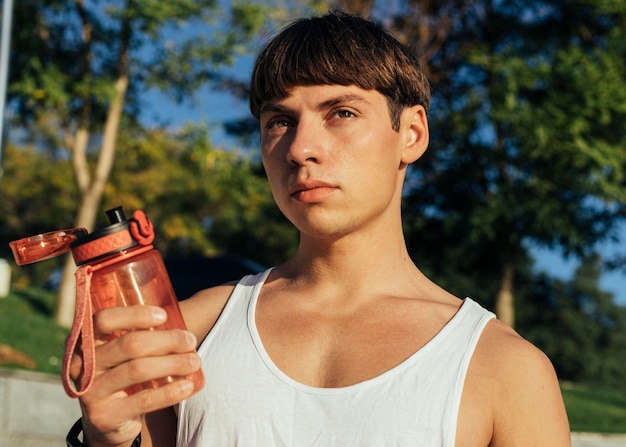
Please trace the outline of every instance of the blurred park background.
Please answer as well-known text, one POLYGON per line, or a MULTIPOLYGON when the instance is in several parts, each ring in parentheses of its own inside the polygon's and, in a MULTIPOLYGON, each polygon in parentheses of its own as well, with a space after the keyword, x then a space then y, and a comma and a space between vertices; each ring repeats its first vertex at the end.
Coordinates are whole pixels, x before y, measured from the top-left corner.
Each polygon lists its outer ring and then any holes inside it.
MULTIPOLYGON (((266 36, 292 18, 337 8, 376 19, 409 45, 420 59, 432 84, 431 143, 427 154, 410 169, 404 196, 405 230, 411 256, 427 275, 458 296, 472 296, 548 354, 560 377, 574 430, 626 433, 626 35, 626 2, 619 0, 397 0, 393 1, 97 0, 3 0, 2 40, 5 81, 0 167, 0 259, 0 354, 0 365, 59 374, 65 336, 74 314, 73 262, 65 256, 17 268, 7 242, 33 234, 72 227, 99 228, 107 225, 104 210, 121 205, 128 211, 143 209, 156 226, 156 245, 171 265, 189 260, 233 260, 250 269, 278 264, 297 248, 297 234, 274 206, 259 158, 256 125, 247 110, 248 75, 255 53, 266 36)), ((232 270, 219 270, 209 279, 200 261, 188 273, 208 281, 229 280, 232 270)))

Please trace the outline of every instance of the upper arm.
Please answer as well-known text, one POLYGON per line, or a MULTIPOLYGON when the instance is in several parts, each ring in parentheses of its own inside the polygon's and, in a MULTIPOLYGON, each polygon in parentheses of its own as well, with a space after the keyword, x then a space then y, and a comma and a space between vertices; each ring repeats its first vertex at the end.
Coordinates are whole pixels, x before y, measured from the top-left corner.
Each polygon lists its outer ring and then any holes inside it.
POLYGON ((200 344, 214 325, 227 302, 234 288, 234 283, 230 283, 203 290, 186 300, 180 302, 180 307, 188 330, 194 334, 200 344))
POLYGON ((490 356, 493 365, 494 385, 491 395, 491 403, 493 418, 493 435, 490 447, 522 447, 544 446, 564 447, 571 446, 569 425, 557 377, 550 361, 541 351, 520 337, 510 328, 496 328, 500 333, 489 343, 492 352, 490 356))

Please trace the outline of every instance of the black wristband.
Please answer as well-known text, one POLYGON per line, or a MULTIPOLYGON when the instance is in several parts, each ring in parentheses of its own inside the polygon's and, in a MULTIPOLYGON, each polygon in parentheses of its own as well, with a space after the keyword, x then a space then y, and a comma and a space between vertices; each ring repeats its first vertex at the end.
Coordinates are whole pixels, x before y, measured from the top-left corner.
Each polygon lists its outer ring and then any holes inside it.
MULTIPOLYGON (((79 418, 76 422, 72 427, 68 433, 66 439, 66 443, 67 447, 85 447, 85 444, 78 439, 78 435, 83 431, 82 418, 79 418)), ((141 447, 141 431, 130 446, 131 447, 141 447)))

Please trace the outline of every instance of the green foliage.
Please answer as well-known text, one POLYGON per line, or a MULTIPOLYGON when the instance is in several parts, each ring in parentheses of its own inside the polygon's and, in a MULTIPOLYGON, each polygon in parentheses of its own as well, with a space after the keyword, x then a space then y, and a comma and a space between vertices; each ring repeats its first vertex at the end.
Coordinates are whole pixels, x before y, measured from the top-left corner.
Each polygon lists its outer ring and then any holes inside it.
POLYGON ((179 101, 185 101, 187 97, 204 84, 208 82, 218 83, 225 77, 221 70, 224 66, 232 66, 237 56, 251 52, 250 42, 264 26, 267 19, 267 8, 259 4, 251 3, 234 3, 228 15, 217 8, 203 9, 201 14, 189 16, 189 21, 169 22, 161 30, 158 42, 162 42, 164 46, 151 49, 152 56, 145 66, 147 75, 145 81, 147 87, 155 87, 166 91, 179 101))
MULTIPOLYGON (((226 76, 221 70, 233 63, 237 55, 246 54, 251 39, 274 13, 268 14, 267 6, 253 2, 235 2, 230 10, 213 0, 142 0, 130 2, 78 2, 23 0, 15 4, 9 91, 9 100, 16 110, 14 124, 20 126, 26 138, 25 145, 35 147, 31 152, 8 153, 3 193, 0 236, 7 241, 29 234, 71 226, 78 208, 95 179, 100 180, 108 176, 108 167, 100 169, 101 142, 119 139, 116 132, 105 134, 103 128, 114 93, 126 92, 123 99, 125 115, 122 119, 128 133, 119 137, 129 148, 116 159, 114 181, 129 187, 106 186, 106 208, 124 201, 127 208, 159 209, 154 214, 162 229, 165 249, 182 253, 189 252, 214 253, 229 247, 211 240, 205 224, 223 214, 228 206, 239 207, 239 212, 230 211, 231 215, 250 215, 267 196, 265 190, 253 182, 243 190, 240 185, 247 182, 251 168, 233 152, 210 149, 210 156, 217 157, 219 165, 238 167, 243 174, 219 176, 227 168, 203 169, 196 158, 203 149, 196 146, 185 152, 179 145, 189 143, 157 132, 146 139, 144 134, 132 143, 133 132, 145 132, 136 126, 143 94, 150 88, 162 88, 182 101, 189 100, 201 85, 222 83, 226 76), (75 173, 80 182, 80 195, 73 181, 71 158, 82 153, 82 146, 76 143, 83 137, 87 139, 87 156, 75 173), (129 78, 128 91, 117 89, 116 80, 129 78), (219 180, 205 186, 197 180, 208 174, 219 180)), ((100 201, 99 190, 95 187, 91 202, 100 201)), ((41 270, 38 266, 20 269, 20 273, 41 270)), ((41 279, 34 273, 25 282, 41 279)))
POLYGON ((397 19, 395 31, 432 56, 427 65, 433 85, 433 106, 429 116, 431 127, 431 148, 412 168, 405 197, 405 215, 412 221, 408 244, 416 257, 448 257, 451 253, 462 260, 460 266, 433 259, 436 276, 458 267, 459 275, 491 276, 516 263, 516 257, 523 256, 530 243, 560 249, 565 253, 580 256, 588 254, 598 242, 617 239, 616 228, 626 217, 626 135, 623 124, 626 120, 626 55, 626 7, 593 2, 514 2, 475 2, 454 14, 453 1, 434 4, 415 1, 414 7, 427 14, 429 22, 451 24, 443 38, 424 23, 397 19), (438 230, 443 232, 446 250, 424 250, 425 240, 438 230), (477 259, 473 272, 463 269, 477 259))
POLYGON ((0 187, 0 213, 2 217, 2 230, 5 236, 14 236, 30 232, 34 233, 58 228, 58 226, 69 227, 73 219, 73 215, 70 211, 77 194, 76 189, 72 182, 71 168, 66 160, 59 160, 30 146, 19 149, 9 144, 6 148, 4 164, 4 174, 0 187))
MULTIPOLYGON (((543 61, 533 63, 508 54, 496 55, 487 69, 499 80, 491 90, 491 117, 504 142, 502 147, 495 147, 493 165, 501 164, 491 195, 487 194, 474 212, 475 228, 501 226, 501 231, 515 232, 519 239, 531 239, 547 245, 563 245, 567 251, 583 252, 605 236, 621 215, 610 211, 619 209, 626 198, 623 186, 626 174, 626 154, 621 123, 626 117, 626 68, 622 62, 614 63, 612 59, 624 59, 597 50, 589 53, 577 46, 557 49, 549 64, 543 61)), ((478 237, 491 237, 483 231, 478 237)))
POLYGON ((265 175, 258 163, 233 149, 227 150, 211 145, 206 127, 189 125, 176 134, 161 130, 149 131, 140 128, 130 131, 130 126, 126 127, 119 142, 119 158, 106 190, 104 202, 106 208, 122 205, 128 210, 141 209, 146 211, 156 227, 158 248, 171 257, 193 254, 213 255, 226 253, 246 257, 265 265, 274 265, 284 260, 294 249, 297 239, 296 233, 280 214, 274 204, 265 175))
POLYGON ((266 18, 264 7, 258 4, 236 3, 229 14, 213 0, 192 1, 188 0, 143 0, 126 3, 100 2, 95 3, 25 0, 16 4, 14 16, 16 33, 13 39, 12 66, 9 94, 19 108, 18 116, 23 124, 43 110, 54 110, 60 121, 66 125, 78 122, 86 117, 85 112, 88 107, 93 127, 101 125, 103 116, 113 93, 113 83, 117 76, 130 68, 131 83, 127 101, 126 113, 137 113, 141 93, 151 86, 170 91, 181 101, 205 83, 220 79, 219 67, 233 64, 235 56, 247 50, 246 44, 259 32, 266 18))
MULTIPOLYGON (((72 179, 71 167, 67 160, 58 159, 52 154, 38 150, 31 146, 20 148, 8 144, 4 156, 4 174, 0 183, 0 256, 6 259, 13 260, 7 242, 31 235, 54 230, 73 227, 74 211, 78 193, 72 179)), ((35 264, 18 268, 11 262, 14 279, 24 284, 33 283, 42 285, 55 266, 60 264, 61 258, 39 264, 35 264)))
MULTIPOLYGON (((149 130, 127 123, 121 132, 116 166, 106 187, 97 225, 100 229, 108 224, 103 211, 121 204, 129 214, 136 209, 143 209, 155 224, 157 236, 156 243, 165 256, 173 257, 195 254, 212 255, 227 254, 243 256, 267 266, 278 264, 294 251, 297 244, 297 234, 275 206, 263 171, 258 162, 236 151, 212 146, 205 127, 190 125, 176 134, 165 130, 149 130)), ((70 161, 30 147, 17 148, 9 144, 6 154, 5 173, 0 191, 0 254, 10 260, 8 242, 29 235, 72 226, 77 195, 72 179, 70 161)), ((43 285, 54 268, 61 264, 61 258, 12 269, 16 283, 43 285)))

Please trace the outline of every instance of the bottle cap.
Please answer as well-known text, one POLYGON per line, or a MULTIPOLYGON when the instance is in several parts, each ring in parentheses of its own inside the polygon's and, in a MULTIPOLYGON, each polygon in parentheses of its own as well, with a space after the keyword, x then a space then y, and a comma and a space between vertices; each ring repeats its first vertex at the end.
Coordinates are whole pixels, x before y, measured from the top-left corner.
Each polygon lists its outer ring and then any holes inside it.
POLYGON ((71 244, 72 254, 77 266, 98 262, 113 255, 126 252, 139 246, 149 246, 154 240, 153 225, 141 210, 134 211, 132 218, 126 219, 122 206, 120 206, 106 211, 110 225, 77 240, 71 244))
POLYGON ((58 256, 67 252, 71 249, 72 242, 88 234, 87 230, 83 228, 71 228, 73 229, 58 230, 27 237, 8 243, 11 249, 17 265, 24 265, 58 256))
POLYGON ((136 210, 131 219, 126 219, 121 206, 106 211, 110 225, 100 230, 90 233, 84 228, 76 228, 53 231, 23 238, 9 243, 17 265, 24 265, 58 256, 71 250, 76 264, 80 266, 138 246, 149 246, 154 241, 154 227, 142 210, 136 210))

